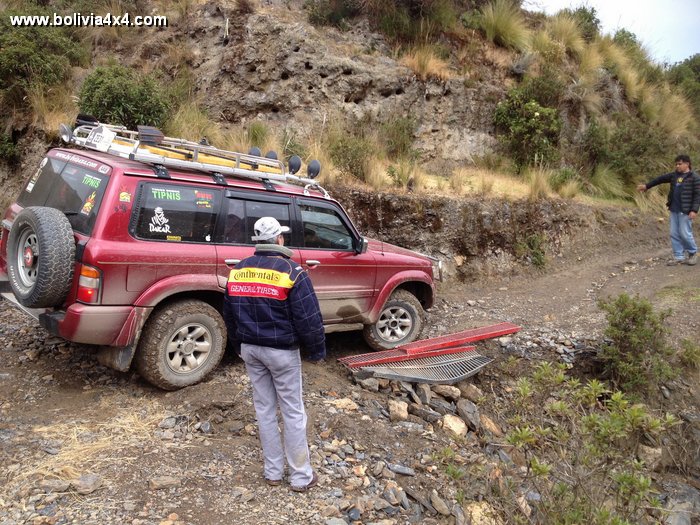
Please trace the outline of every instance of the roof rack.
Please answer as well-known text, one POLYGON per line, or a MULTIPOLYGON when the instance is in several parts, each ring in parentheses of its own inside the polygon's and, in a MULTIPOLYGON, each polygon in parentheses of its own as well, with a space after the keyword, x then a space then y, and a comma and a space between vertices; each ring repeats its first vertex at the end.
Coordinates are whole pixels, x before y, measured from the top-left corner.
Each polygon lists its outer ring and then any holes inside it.
MULTIPOLYGON (((79 115, 74 130, 64 124, 59 125, 60 136, 64 142, 127 159, 151 164, 162 172, 163 168, 174 168, 199 171, 212 174, 217 183, 225 183, 224 177, 237 177, 256 180, 262 182, 268 190, 274 190, 271 181, 296 184, 304 187, 304 193, 308 194, 310 188, 319 191, 329 200, 329 193, 313 179, 321 169, 317 161, 312 161, 309 165, 309 178, 300 177, 288 171, 283 162, 277 159, 219 149, 208 144, 205 139, 200 144, 183 139, 167 137, 157 128, 148 126, 138 126, 137 131, 129 130, 123 126, 102 123, 91 117, 79 115)), ((301 164, 300 160, 293 165, 296 172, 301 164)))

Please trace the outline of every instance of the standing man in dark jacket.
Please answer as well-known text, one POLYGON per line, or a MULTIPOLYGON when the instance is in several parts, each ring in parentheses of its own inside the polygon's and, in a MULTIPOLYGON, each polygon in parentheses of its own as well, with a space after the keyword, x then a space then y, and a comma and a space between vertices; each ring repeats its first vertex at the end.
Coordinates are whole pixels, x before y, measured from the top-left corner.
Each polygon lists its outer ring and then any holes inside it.
POLYGON ((255 223, 253 241, 258 243, 254 255, 243 260, 230 272, 224 307, 224 315, 230 338, 241 345, 241 355, 250 378, 264 459, 264 478, 269 485, 276 486, 282 483, 285 459, 289 467, 289 482, 293 491, 304 492, 316 485, 319 479, 310 464, 309 451, 306 434, 307 419, 302 397, 300 345, 305 348, 307 359, 314 362, 322 360, 326 354, 324 330, 318 301, 307 273, 291 259, 292 251, 284 247, 284 234, 290 230, 272 217, 262 217, 255 223), (278 405, 282 416, 284 443, 283 447, 278 425, 277 412, 278 405))
POLYGON ((692 221, 697 216, 700 206, 700 176, 691 170, 691 161, 688 155, 678 155, 675 160, 675 171, 658 177, 645 184, 638 185, 637 189, 642 192, 657 185, 668 182, 670 186, 667 202, 667 206, 670 211, 670 231, 671 241, 674 257, 666 264, 671 265, 683 264, 692 265, 697 264, 697 246, 693 236, 692 221), (684 257, 687 251, 688 258, 684 257))

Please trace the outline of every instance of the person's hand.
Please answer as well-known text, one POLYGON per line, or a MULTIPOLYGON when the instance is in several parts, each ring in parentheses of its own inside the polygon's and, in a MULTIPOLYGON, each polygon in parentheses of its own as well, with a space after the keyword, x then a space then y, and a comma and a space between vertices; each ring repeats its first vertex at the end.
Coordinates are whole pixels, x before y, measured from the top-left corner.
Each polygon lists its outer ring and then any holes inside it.
POLYGON ((637 186, 637 190, 640 192, 645 192, 647 189, 646 184, 638 184, 637 186))

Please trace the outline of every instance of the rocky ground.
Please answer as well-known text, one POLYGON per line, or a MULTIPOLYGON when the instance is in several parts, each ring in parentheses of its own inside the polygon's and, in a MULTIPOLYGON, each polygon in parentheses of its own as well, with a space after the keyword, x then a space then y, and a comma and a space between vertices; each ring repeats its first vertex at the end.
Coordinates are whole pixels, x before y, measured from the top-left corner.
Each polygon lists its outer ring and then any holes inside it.
MULTIPOLYGON (((480 464, 503 460, 492 444, 502 443, 507 424, 490 411, 489 398, 501 398, 514 380, 501 374, 503 364, 514 357, 518 362, 557 361, 585 370, 600 340, 605 320, 595 301, 624 292, 649 298, 657 307, 671 308, 672 343, 686 337, 696 341, 700 325, 700 267, 668 267, 663 264, 668 251, 665 232, 660 229, 641 242, 601 245, 601 251, 585 257, 551 259, 546 272, 468 283, 447 282, 440 285, 440 298, 428 315, 424 336, 433 336, 506 320, 523 326, 519 334, 479 344, 477 350, 495 360, 474 377, 449 389, 373 380, 358 382, 336 359, 368 350, 358 333, 330 334, 328 362, 319 366, 305 364, 303 370, 313 464, 320 476, 319 486, 306 494, 292 493, 287 486, 271 488, 264 484, 249 383, 242 362, 229 355, 208 382, 168 394, 145 384, 135 373, 121 374, 99 366, 89 349, 54 338, 6 302, 0 303, 0 525, 38 524, 124 524, 143 525, 262 523, 313 524, 491 523, 480 516, 489 495, 475 487, 473 500, 455 493, 437 459, 445 448, 457 449, 460 462, 480 464), (468 433, 457 441, 449 429, 468 433)), ((685 512, 672 514, 667 523, 692 523, 700 514, 698 466, 682 475, 669 469, 656 480, 664 501, 680 501, 685 512)), ((672 411, 694 426, 700 418, 696 376, 665 385, 659 408, 672 411)))

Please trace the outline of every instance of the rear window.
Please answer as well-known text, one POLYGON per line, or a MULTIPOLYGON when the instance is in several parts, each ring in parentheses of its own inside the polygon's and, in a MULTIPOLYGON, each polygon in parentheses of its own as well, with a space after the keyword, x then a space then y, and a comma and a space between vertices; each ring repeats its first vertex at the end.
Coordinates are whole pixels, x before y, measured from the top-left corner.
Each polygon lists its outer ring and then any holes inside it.
POLYGON ((217 189, 158 183, 142 183, 138 204, 133 219, 131 230, 134 236, 141 239, 180 242, 210 243, 214 241, 213 235, 217 213, 221 199, 221 191, 217 189))
POLYGON ((87 168, 53 158, 45 158, 36 172, 28 182, 17 203, 23 207, 34 206, 43 206, 55 208, 65 213, 74 230, 89 235, 93 228, 109 177, 87 168))

